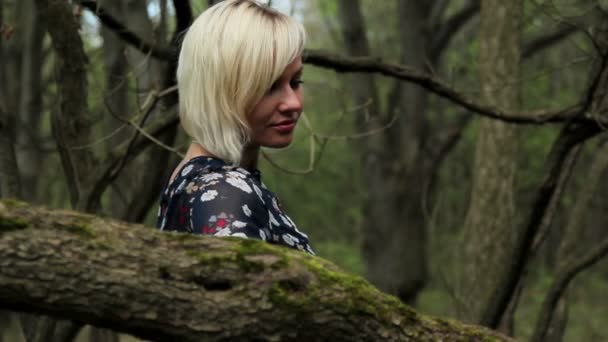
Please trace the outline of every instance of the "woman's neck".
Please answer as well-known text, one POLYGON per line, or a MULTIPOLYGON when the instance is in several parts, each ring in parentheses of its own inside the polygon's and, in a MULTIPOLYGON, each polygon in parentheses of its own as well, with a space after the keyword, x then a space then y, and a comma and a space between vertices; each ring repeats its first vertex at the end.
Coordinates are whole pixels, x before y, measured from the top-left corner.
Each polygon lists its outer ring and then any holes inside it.
MULTIPOLYGON (((246 169, 253 169, 257 168, 258 159, 259 153, 259 146, 255 145, 246 145, 244 148, 241 160, 240 166, 246 169)), ((201 145, 195 142, 192 142, 183 160, 186 161, 196 157, 203 156, 216 157, 208 151, 201 145)))
POLYGON ((257 167, 259 152, 259 146, 255 145, 246 145, 244 148, 241 160, 240 166, 246 169, 256 169, 257 167))

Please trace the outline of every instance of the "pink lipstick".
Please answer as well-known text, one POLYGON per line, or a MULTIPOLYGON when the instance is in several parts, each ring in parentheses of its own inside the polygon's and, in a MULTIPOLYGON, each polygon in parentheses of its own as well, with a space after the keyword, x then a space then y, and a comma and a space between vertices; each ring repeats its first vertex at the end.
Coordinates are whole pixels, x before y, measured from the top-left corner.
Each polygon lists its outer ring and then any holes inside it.
POLYGON ((282 133, 288 133, 292 132, 295 127, 295 121, 287 120, 286 120, 270 126, 279 132, 282 133))

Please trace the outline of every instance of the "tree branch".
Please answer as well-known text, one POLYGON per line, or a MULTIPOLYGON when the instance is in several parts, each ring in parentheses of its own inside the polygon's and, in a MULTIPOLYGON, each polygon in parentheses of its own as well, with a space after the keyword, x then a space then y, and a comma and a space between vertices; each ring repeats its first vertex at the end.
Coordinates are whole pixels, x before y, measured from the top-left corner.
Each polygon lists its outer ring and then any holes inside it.
MULTIPOLYGON (((482 316, 482 326, 497 327, 520 281, 528 259, 534 240, 550 209, 551 200, 558 189, 559 181, 562 174, 566 171, 564 166, 572 150, 587 140, 600 133, 604 128, 600 125, 589 123, 585 124, 570 121, 563 129, 553 145, 546 162, 548 173, 545 179, 536 193, 534 201, 524 227, 516 242, 511 263, 506 266, 508 270, 504 277, 503 286, 496 288, 493 297, 495 301, 482 316)), ((598 95, 604 93, 608 87, 608 54, 603 54, 598 72, 593 78, 584 97, 582 112, 586 112, 591 108, 599 111, 607 109, 602 108, 604 97, 598 95)))
POLYGON ((535 55, 539 52, 553 45, 557 44, 579 30, 574 25, 562 25, 558 30, 545 35, 539 36, 534 39, 525 45, 523 49, 522 58, 527 58, 531 57, 535 55))
POLYGON ((91 135, 91 123, 88 115, 86 67, 88 60, 84 50, 83 44, 78 32, 78 26, 69 4, 62 0, 36 0, 36 4, 46 23, 53 47, 57 54, 57 82, 60 99, 60 110, 52 112, 52 128, 66 176, 72 202, 72 206, 81 210, 85 210, 84 201, 87 197, 82 194, 86 189, 90 174, 98 162, 90 151, 80 150, 73 150, 72 147, 84 145, 91 135))
POLYGON ((0 307, 9 309, 48 314, 131 334, 144 339, 192 341, 209 340, 352 340, 354 335, 360 340, 409 341, 430 340, 505 341, 510 339, 490 330, 449 320, 428 317, 417 313, 394 298, 380 292, 360 277, 344 274, 331 263, 304 253, 259 241, 230 238, 225 239, 187 234, 167 233, 75 212, 43 209, 3 200, 0 205, 0 307))
POLYGON ((454 14, 432 30, 437 33, 432 35, 433 39, 431 43, 429 57, 433 64, 436 64, 445 49, 454 36, 459 32, 461 28, 475 16, 479 12, 480 6, 480 0, 473 0, 458 12, 454 14))
POLYGON ((90 200, 88 206, 94 207, 101 195, 105 191, 107 187, 119 174, 116 170, 122 168, 138 156, 141 152, 154 143, 148 136, 158 138, 175 128, 179 124, 179 119, 176 113, 171 113, 154 121, 146 127, 146 135, 138 135, 136 139, 132 141, 128 141, 118 146, 106 157, 104 163, 95 174, 94 178, 96 181, 89 196, 90 200))
POLYGON ((543 342, 554 312, 556 305, 572 279, 580 272, 590 267, 608 254, 608 237, 578 260, 573 260, 560 270, 547 295, 543 303, 541 311, 539 315, 531 342, 543 342))
POLYGON ((139 36, 125 26, 118 20, 111 15, 95 1, 87 0, 77 0, 79 4, 88 9, 99 18, 103 25, 115 32, 120 38, 137 49, 146 54, 149 54, 154 57, 163 60, 170 60, 174 58, 176 54, 176 49, 158 47, 151 43, 145 41, 139 36))
MULTIPOLYGON (((507 112, 491 106, 486 106, 480 103, 451 87, 445 81, 404 65, 384 62, 380 58, 370 57, 350 57, 334 54, 324 51, 307 49, 304 53, 306 63, 338 72, 356 72, 377 73, 400 80, 416 84, 441 97, 472 112, 491 118, 511 123, 528 124, 541 124, 567 121, 573 118, 578 121, 592 121, 592 119, 578 115, 582 107, 577 105, 559 110, 542 110, 523 112, 507 112)), ((145 50, 140 39, 125 39, 126 42, 143 51, 150 52, 151 50, 145 50)), ((121 32, 126 32, 124 26, 108 26, 121 32)), ((99 8, 95 1, 87 0, 78 0, 95 6, 99 8)), ((165 56, 152 54, 156 57, 165 60, 170 59, 170 54, 165 56)), ((137 36, 130 31, 129 36, 137 36)), ((104 12, 105 17, 111 18, 108 14, 104 12)), ((608 124, 602 120, 601 124, 608 124)), ((107 21, 102 21, 105 26, 107 21)))
POLYGON ((583 106, 577 105, 559 110, 543 110, 520 112, 507 112, 495 107, 484 105, 451 87, 441 79, 419 71, 407 66, 384 62, 380 58, 368 57, 346 57, 319 50, 307 50, 305 54, 305 62, 313 65, 332 69, 338 72, 373 72, 405 81, 414 83, 447 100, 477 114, 502 121, 521 124, 538 124, 562 122, 572 119, 576 121, 587 122, 596 122, 589 118, 579 115, 583 106))

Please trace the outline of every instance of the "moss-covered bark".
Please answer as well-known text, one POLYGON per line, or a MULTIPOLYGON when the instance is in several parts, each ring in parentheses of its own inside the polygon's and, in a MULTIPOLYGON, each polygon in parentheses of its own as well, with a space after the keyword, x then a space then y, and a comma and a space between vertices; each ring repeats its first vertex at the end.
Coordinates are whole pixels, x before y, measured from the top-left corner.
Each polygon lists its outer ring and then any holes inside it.
POLYGON ((159 232, 152 229, 74 212, 38 208, 3 200, 0 204, 0 308, 47 314, 114 329, 148 339, 193 340, 385 340, 503 341, 507 338, 486 329, 453 321, 425 316, 414 311, 393 297, 383 294, 361 278, 343 273, 332 264, 320 258, 257 241, 232 238, 218 238, 159 232))

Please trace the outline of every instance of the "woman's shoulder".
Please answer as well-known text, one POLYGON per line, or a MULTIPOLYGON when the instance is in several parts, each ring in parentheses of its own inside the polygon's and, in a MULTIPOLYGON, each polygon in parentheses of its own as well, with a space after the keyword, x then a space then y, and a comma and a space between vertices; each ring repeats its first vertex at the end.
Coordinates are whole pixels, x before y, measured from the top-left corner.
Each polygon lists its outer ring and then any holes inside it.
POLYGON ((264 204, 263 191, 259 188, 262 187, 259 176, 259 171, 250 171, 241 167, 229 165, 218 159, 207 157, 196 157, 187 162, 178 174, 171 187, 167 191, 172 194, 191 195, 201 195, 201 198, 214 198, 221 193, 227 195, 241 197, 247 197, 252 196, 264 204))

